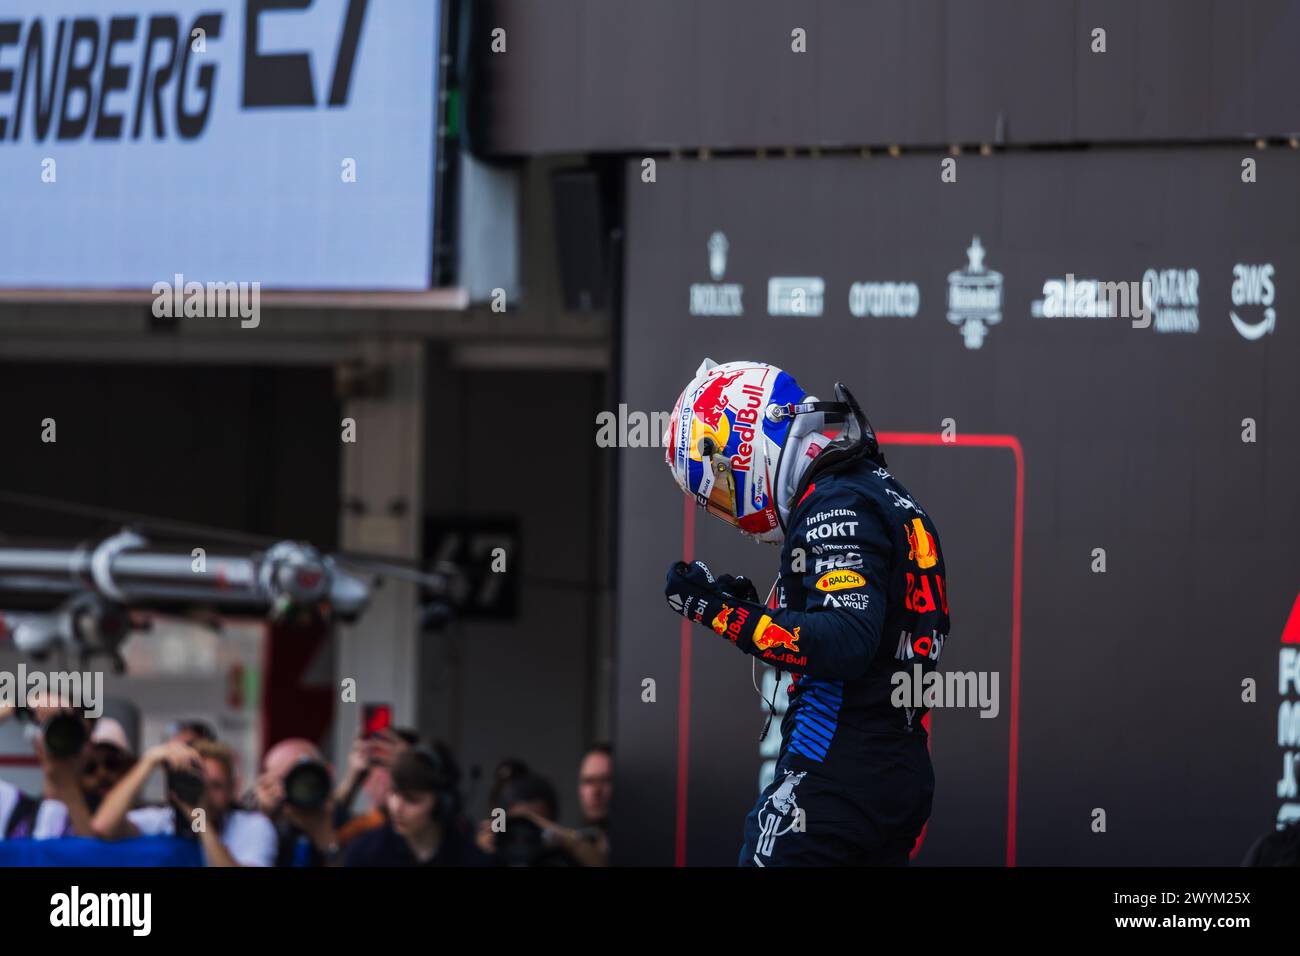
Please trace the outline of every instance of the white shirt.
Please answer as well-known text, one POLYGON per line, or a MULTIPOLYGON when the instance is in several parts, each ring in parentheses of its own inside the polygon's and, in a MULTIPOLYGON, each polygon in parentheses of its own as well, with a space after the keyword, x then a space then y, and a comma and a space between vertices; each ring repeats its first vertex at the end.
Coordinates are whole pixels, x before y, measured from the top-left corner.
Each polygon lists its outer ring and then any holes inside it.
MULTIPOLYGON (((227 813, 221 836, 222 842, 234 860, 244 866, 270 867, 274 864, 277 848, 277 836, 274 826, 268 818, 261 813, 242 810, 233 810, 227 813)), ((169 806, 139 808, 128 812, 127 817, 143 835, 173 835, 175 831, 175 815, 169 806)))
MULTIPOLYGON (((222 833, 222 842, 235 860, 243 866, 270 866, 274 863, 277 847, 277 837, 273 824, 261 813, 236 810, 228 814, 222 833)), ((65 803, 52 799, 42 799, 39 805, 30 834, 31 839, 53 839, 68 835, 68 813, 65 803)), ((143 835, 171 835, 175 832, 173 812, 170 807, 145 807, 129 811, 127 817, 143 835)), ((8 782, 0 781, 0 841, 4 836, 19 799, 20 790, 8 782)))
POLYGON ((4 835, 8 827, 12 813, 17 805, 19 794, 18 788, 4 781, 0 781, 0 840, 4 839, 4 835))
MULTIPOLYGON (((63 837, 69 825, 67 808, 61 801, 41 798, 31 830, 28 836, 33 839, 49 839, 63 837)), ((0 840, 3 839, 19 800, 20 792, 18 788, 8 782, 0 781, 0 840)))

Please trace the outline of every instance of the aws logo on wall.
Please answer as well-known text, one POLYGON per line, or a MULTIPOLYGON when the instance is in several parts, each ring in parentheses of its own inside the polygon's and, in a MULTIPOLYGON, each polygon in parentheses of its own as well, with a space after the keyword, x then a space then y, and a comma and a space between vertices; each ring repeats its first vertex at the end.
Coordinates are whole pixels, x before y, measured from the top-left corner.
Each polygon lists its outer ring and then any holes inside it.
POLYGON ((312 11, 318 0, 216 0, 198 14, 132 11, 107 2, 98 16, 57 16, 61 0, 43 0, 26 19, 5 18, 6 8, 0 8, 0 142, 132 141, 143 138, 193 140, 205 131, 220 83, 237 83, 240 109, 346 107, 369 0, 348 0, 340 22, 328 11, 341 4, 321 2, 322 11, 312 11), (264 52, 263 33, 272 29, 277 36, 291 36, 307 22, 317 31, 325 14, 338 35, 333 63, 318 63, 308 50, 264 52))
POLYGON ((1273 332, 1276 324, 1274 275, 1276 271, 1271 263, 1259 264, 1234 264, 1231 296, 1234 309, 1228 313, 1233 326, 1242 337, 1249 341, 1255 341, 1273 332))

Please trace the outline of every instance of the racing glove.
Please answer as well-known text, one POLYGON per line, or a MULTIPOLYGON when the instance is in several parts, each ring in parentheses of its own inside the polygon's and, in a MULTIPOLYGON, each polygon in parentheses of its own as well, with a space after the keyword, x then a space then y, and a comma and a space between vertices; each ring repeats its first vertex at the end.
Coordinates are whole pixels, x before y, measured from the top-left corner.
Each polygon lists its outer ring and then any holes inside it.
POLYGON ((748 652, 753 645, 752 638, 760 620, 766 616, 753 582, 744 576, 723 575, 716 578, 702 560, 691 563, 676 562, 669 569, 664 593, 670 608, 689 620, 708 626, 717 633, 748 652))
MULTIPOLYGON (((768 609, 749 594, 740 594, 734 579, 716 578, 702 562, 672 566, 665 590, 670 606, 689 620, 708 626, 745 652, 783 670, 819 679, 854 680, 866 673, 880 645, 895 554, 910 554, 902 523, 891 522, 879 509, 852 496, 825 500, 821 508, 834 514, 810 513, 791 530, 783 561, 782 577, 801 582, 802 606, 768 609)), ((917 634, 939 627, 947 633, 947 610, 942 591, 942 565, 935 540, 935 589, 930 586, 919 563, 911 562, 908 576, 929 608, 931 593, 943 607, 942 619, 935 608, 933 625, 909 613, 909 630, 917 634)), ((904 605, 908 610, 917 602, 910 583, 904 605)))

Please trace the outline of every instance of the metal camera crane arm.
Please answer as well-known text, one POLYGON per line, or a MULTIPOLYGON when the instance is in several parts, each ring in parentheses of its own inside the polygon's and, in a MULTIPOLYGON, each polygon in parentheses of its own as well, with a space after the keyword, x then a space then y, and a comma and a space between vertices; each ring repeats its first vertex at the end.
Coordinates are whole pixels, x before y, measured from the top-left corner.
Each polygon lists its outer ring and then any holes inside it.
POLYGON ((24 547, 10 544, 0 535, 0 609, 0 641, 9 639, 22 651, 38 655, 61 645, 88 654, 107 653, 121 666, 117 649, 131 631, 147 628, 150 615, 199 609, 221 613, 266 615, 274 620, 295 613, 315 614, 352 623, 364 613, 373 590, 387 578, 419 586, 424 630, 443 627, 467 601, 469 584, 462 566, 445 559, 426 569, 391 557, 351 553, 323 554, 307 543, 260 538, 250 534, 157 518, 0 489, 0 504, 123 525, 123 530, 98 542, 70 547, 24 547), (196 542, 212 542, 232 553, 208 553, 191 545, 196 542), (156 545, 142 535, 143 531, 160 535, 170 545, 156 545))
POLYGON ((303 543, 283 541, 264 551, 245 555, 167 552, 152 548, 147 540, 133 531, 125 530, 98 543, 67 549, 0 547, 0 591, 48 595, 57 598, 88 592, 120 605, 203 604, 225 609, 278 613, 322 607, 337 616, 351 620, 363 611, 371 595, 368 582, 343 570, 334 559, 303 543))
POLYGON ((202 606, 230 612, 266 614, 277 618, 300 610, 353 621, 364 611, 372 589, 367 581, 342 569, 335 560, 304 543, 282 541, 263 551, 243 555, 169 552, 157 549, 135 531, 124 530, 97 543, 69 548, 0 547, 0 592, 21 596, 25 602, 41 604, 41 610, 0 612, 0 637, 8 636, 23 652, 40 654, 59 646, 81 651, 83 655, 102 653, 113 657, 120 670, 118 648, 133 628, 130 611, 202 606))

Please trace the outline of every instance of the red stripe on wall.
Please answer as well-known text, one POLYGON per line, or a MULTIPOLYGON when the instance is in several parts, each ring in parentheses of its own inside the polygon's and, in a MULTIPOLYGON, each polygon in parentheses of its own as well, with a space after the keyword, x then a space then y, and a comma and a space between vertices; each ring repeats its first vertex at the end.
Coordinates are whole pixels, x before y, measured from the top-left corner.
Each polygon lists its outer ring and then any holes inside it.
POLYGON ((882 432, 877 435, 881 444, 918 445, 953 445, 959 447, 1002 447, 1012 451, 1016 469, 1016 486, 1015 490, 1012 601, 1012 629, 1010 713, 1006 866, 1015 866, 1017 845, 1018 760, 1020 665, 1025 475, 1023 448, 1017 436, 987 434, 963 435, 959 433, 946 440, 940 434, 907 432, 882 432))
MULTIPOLYGON (((679 678, 679 711, 676 810, 674 865, 680 867, 686 866, 687 806, 689 767, 689 746, 692 636, 690 621, 683 616, 681 627, 679 678)), ((683 560, 689 562, 693 560, 694 538, 695 502, 691 497, 683 498, 683 560)))
POLYGON ((1281 638, 1281 643, 1295 643, 1300 644, 1300 594, 1298 594, 1284 628, 1281 638))

